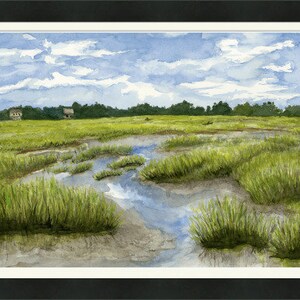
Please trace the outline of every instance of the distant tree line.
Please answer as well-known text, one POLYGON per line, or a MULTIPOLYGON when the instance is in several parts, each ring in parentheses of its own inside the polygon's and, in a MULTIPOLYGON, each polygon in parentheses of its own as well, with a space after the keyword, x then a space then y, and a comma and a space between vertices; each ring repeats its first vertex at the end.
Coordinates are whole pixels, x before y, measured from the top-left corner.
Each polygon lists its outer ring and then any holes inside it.
MULTIPOLYGON (((256 104, 252 105, 247 102, 243 104, 239 104, 232 109, 226 102, 221 101, 205 108, 203 107, 196 106, 184 100, 183 102, 172 105, 168 108, 164 107, 153 106, 147 103, 134 106, 127 109, 121 109, 97 103, 89 105, 88 104, 82 105, 75 101, 71 106, 74 110, 76 120, 77 119, 82 119, 106 117, 121 117, 130 116, 153 115, 189 115, 193 116, 216 115, 229 115, 252 116, 300 116, 300 105, 287 106, 284 110, 280 109, 272 102, 266 102, 261 105, 256 104)), ((39 120, 56 120, 63 119, 63 106, 55 107, 36 108, 29 106, 20 107, 23 114, 22 119, 39 120)), ((9 120, 9 109, 0 111, 0 120, 9 120)))

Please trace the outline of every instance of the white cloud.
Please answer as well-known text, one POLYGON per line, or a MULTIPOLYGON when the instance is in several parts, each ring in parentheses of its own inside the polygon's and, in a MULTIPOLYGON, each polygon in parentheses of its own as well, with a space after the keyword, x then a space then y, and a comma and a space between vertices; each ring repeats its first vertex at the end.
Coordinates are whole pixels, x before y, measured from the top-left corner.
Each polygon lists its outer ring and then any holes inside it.
POLYGON ((264 54, 272 53, 272 52, 286 48, 290 48, 294 47, 294 42, 291 40, 287 40, 283 42, 276 43, 268 46, 258 46, 251 49, 247 49, 246 47, 239 47, 239 42, 235 39, 225 39, 220 41, 217 45, 222 52, 222 56, 226 59, 232 62, 237 63, 244 63, 252 59, 257 56, 264 54))
POLYGON ((187 72, 193 71, 197 72, 198 71, 207 71, 211 69, 215 65, 222 62, 222 58, 218 57, 214 57, 206 59, 201 60, 191 59, 183 59, 171 62, 167 62, 156 60, 152 60, 144 62, 140 62, 136 65, 146 74, 151 74, 162 75, 166 73, 187 72))
POLYGON ((22 89, 26 87, 27 87, 31 80, 30 78, 29 78, 12 85, 1 86, 0 89, 0 94, 4 94, 9 92, 12 91, 22 89))
POLYGON ((23 38, 27 40, 36 40, 36 38, 29 34, 23 34, 23 38))
POLYGON ((287 64, 281 66, 273 64, 272 64, 262 67, 264 69, 271 70, 275 72, 284 72, 288 73, 293 72, 292 66, 291 63, 287 63, 287 64))
POLYGON ((57 72, 54 72, 51 78, 39 79, 30 78, 21 81, 13 85, 9 85, 0 87, 0 94, 5 94, 14 91, 22 89, 37 90, 42 88, 49 89, 60 87, 73 87, 77 86, 90 87, 97 87, 108 88, 115 85, 122 84, 119 91, 121 95, 127 95, 131 93, 136 93, 140 101, 144 101, 148 97, 171 97, 173 93, 163 93, 157 90, 153 84, 144 82, 129 82, 130 77, 127 75, 111 78, 99 80, 89 79, 82 79, 71 76, 66 76, 61 74, 57 72))
POLYGON ((52 57, 53 56, 68 56, 72 57, 85 56, 99 57, 108 56, 113 56, 119 54, 125 53, 127 51, 111 51, 104 49, 94 49, 96 45, 97 41, 88 40, 74 41, 62 42, 55 44, 46 40, 45 40, 43 44, 45 48, 50 49, 52 57))
POLYGON ((128 76, 122 76, 110 79, 99 80, 79 79, 75 77, 71 76, 66 76, 61 74, 57 72, 52 73, 52 78, 48 78, 40 80, 34 79, 31 80, 30 84, 28 84, 28 88, 34 89, 45 88, 52 88, 60 86, 109 86, 114 84, 123 83, 128 79, 128 76))
POLYGON ((34 59, 34 57, 42 52, 42 50, 40 49, 28 49, 30 50, 25 49, 21 49, 13 48, 9 49, 5 48, 0 48, 0 57, 9 57, 18 56, 22 58, 28 56, 32 58, 30 59, 34 59))
POLYGON ((30 50, 20 50, 20 57, 23 57, 28 56, 32 58, 30 59, 34 59, 34 57, 42 52, 42 50, 40 49, 34 49, 30 50))
POLYGON ((132 83, 128 81, 126 84, 127 85, 125 88, 121 89, 121 93, 125 95, 130 93, 133 92, 137 93, 138 97, 141 101, 146 101, 144 100, 148 97, 158 97, 163 95, 164 94, 156 90, 152 84, 143 82, 138 82, 132 83))
POLYGON ((73 66, 72 69, 74 70, 73 73, 74 74, 80 76, 85 76, 93 72, 94 70, 92 69, 80 66, 73 66))
POLYGON ((221 55, 208 58, 204 59, 183 59, 171 62, 160 61, 158 60, 152 60, 144 62, 138 62, 137 65, 145 74, 149 74, 162 75, 167 73, 172 74, 180 72, 185 73, 190 72, 188 73, 194 72, 195 74, 199 71, 208 71, 218 64, 226 63, 230 62, 240 64, 247 62, 258 56, 263 54, 267 54, 288 47, 294 47, 293 41, 289 40, 281 43, 277 43, 270 46, 259 46, 249 50, 245 48, 238 48, 239 44, 238 40, 234 39, 225 39, 220 41, 217 45, 220 49, 222 51, 221 55))
POLYGON ((128 81, 128 76, 122 76, 111 79, 97 80, 78 79, 78 78, 71 76, 66 76, 61 74, 57 72, 54 72, 51 78, 40 79, 30 78, 21 81, 13 85, 0 86, 0 94, 4 94, 8 92, 25 88, 30 89, 36 89, 45 88, 49 89, 62 86, 66 87, 69 86, 108 86, 119 83, 128 81))
POLYGON ((128 51, 115 51, 115 52, 103 49, 101 50, 96 50, 88 52, 88 54, 87 55, 100 58, 98 57, 108 56, 112 56, 125 53, 128 51))
POLYGON ((208 80, 201 81, 189 83, 183 83, 179 86, 192 90, 200 95, 208 97, 225 96, 230 96, 230 99, 234 100, 237 99, 247 99, 257 101, 268 99, 273 100, 288 100, 300 95, 300 94, 295 94, 290 92, 288 87, 277 84, 276 83, 277 80, 273 78, 264 78, 264 79, 254 82, 250 85, 243 85, 243 84, 231 81, 224 81, 220 79, 208 80))
POLYGON ((56 58, 52 56, 48 55, 47 54, 44 58, 44 61, 48 64, 56 64, 56 58))
POLYGON ((185 32, 167 32, 162 34, 165 35, 163 36, 170 38, 182 36, 189 34, 185 32))

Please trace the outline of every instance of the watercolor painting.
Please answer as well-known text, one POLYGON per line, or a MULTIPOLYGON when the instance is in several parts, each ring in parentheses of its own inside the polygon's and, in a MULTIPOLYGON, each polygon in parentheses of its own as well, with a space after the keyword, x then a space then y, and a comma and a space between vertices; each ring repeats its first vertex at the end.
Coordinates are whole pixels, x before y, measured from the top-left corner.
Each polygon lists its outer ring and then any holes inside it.
POLYGON ((119 32, 50 33, 24 32, 0 33, 0 267, 286 267, 300 267, 300 33, 248 32, 227 33, 205 32, 174 32, 123 33, 119 32))

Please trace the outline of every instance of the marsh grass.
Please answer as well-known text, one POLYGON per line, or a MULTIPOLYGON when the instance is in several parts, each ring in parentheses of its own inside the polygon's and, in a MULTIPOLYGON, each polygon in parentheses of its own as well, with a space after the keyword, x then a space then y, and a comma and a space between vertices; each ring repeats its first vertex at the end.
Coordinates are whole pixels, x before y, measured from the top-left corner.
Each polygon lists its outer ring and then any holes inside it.
POLYGON ((275 257, 283 259, 287 258, 290 259, 300 259, 300 215, 295 215, 297 216, 292 216, 286 217, 282 220, 278 220, 274 232, 272 233, 271 246, 271 251, 275 257))
POLYGON ((124 170, 126 172, 132 171, 137 169, 139 166, 140 165, 130 165, 132 166, 127 166, 121 169, 124 170))
POLYGON ((80 163, 76 165, 70 166, 69 165, 68 172, 73 175, 80 173, 82 173, 86 171, 91 169, 93 167, 93 163, 91 162, 82 162, 84 163, 80 163))
POLYGON ((0 187, 0 233, 20 231, 32 232, 36 231, 71 232, 113 232, 118 226, 120 222, 120 216, 116 210, 116 206, 105 199, 104 196, 91 189, 68 187, 59 184, 53 179, 47 181, 43 179, 39 179, 29 183, 17 183, 0 187))
POLYGON ((299 144, 299 139, 295 136, 285 136, 270 138, 263 141, 245 141, 242 143, 235 145, 228 145, 215 149, 194 150, 186 153, 174 155, 161 160, 153 160, 144 168, 140 172, 141 178, 145 180, 152 180, 158 182, 170 182, 194 180, 200 180, 226 176, 230 175, 238 166, 250 160, 254 157, 264 152, 269 153, 281 151, 284 151, 299 144))
MULTIPOLYGON (((201 135, 203 136, 191 135, 186 135, 182 136, 172 137, 173 138, 167 140, 162 144, 161 148, 166 151, 176 150, 177 148, 200 147, 205 146, 214 147, 225 146, 236 145, 245 141, 245 138, 239 137, 233 137, 235 138, 222 136, 223 137, 217 136, 207 136, 201 135)), ((255 141, 255 137, 247 137, 247 141, 251 140, 255 141)))
POLYGON ((300 201, 300 151, 297 149, 275 153, 263 153, 253 158, 251 161, 247 162, 236 168, 233 175, 250 195, 253 201, 259 204, 266 204, 268 205, 291 200, 296 201, 300 201))
POLYGON ((60 166, 49 169, 49 171, 55 174, 63 173, 65 172, 69 172, 69 166, 65 165, 61 165, 63 166, 60 166))
POLYGON ((193 170, 200 167, 203 163, 203 158, 200 154, 200 152, 195 152, 191 153, 186 153, 174 156, 168 157, 164 159, 160 160, 152 160, 147 166, 143 168, 140 172, 141 177, 146 180, 161 181, 167 181, 181 177, 188 174, 193 170))
POLYGON ((59 156, 59 160, 64 162, 73 158, 74 154, 75 153, 69 152, 65 153, 63 153, 59 156))
POLYGON ((132 153, 132 147, 130 146, 124 146, 106 145, 102 145, 104 146, 99 146, 93 147, 80 153, 73 158, 72 161, 77 163, 93 159, 100 156, 105 155, 128 155, 131 151, 132 153))
POLYGON ((18 155, 10 153, 0 153, 0 180, 8 181, 19 178, 28 174, 35 171, 39 170, 56 162, 57 162, 57 156, 53 154, 45 155, 32 156, 22 155, 18 155))
POLYGON ((118 176, 119 176, 123 174, 123 171, 121 170, 105 170, 101 171, 95 174, 93 177, 95 180, 100 180, 107 177, 118 176))
POLYGON ((218 199, 212 200, 206 205, 201 205, 194 210, 194 214, 191 218, 190 231, 192 238, 195 242, 206 248, 233 248, 239 245, 248 244, 256 248, 261 249, 268 247, 269 240, 270 226, 263 216, 254 210, 250 209, 243 203, 241 203, 236 200, 225 197, 222 201, 218 199))
POLYGON ((207 133, 237 130, 270 130, 282 130, 295 131, 295 128, 299 128, 299 118, 280 117, 280 123, 278 117, 270 117, 266 118, 256 117, 224 116, 150 116, 152 122, 145 122, 145 116, 139 117, 111 118, 104 118, 88 120, 48 121, 36 120, 32 121, 28 120, 20 122, 0 122, 0 151, 24 151, 53 148, 74 145, 78 145, 82 139, 89 137, 104 141, 116 138, 133 135, 159 134, 171 132, 184 134, 207 133), (209 120, 214 123, 208 126, 202 125, 209 120))
POLYGON ((182 136, 174 137, 165 141, 162 145, 162 148, 165 150, 171 150, 175 148, 184 147, 198 146, 203 145, 209 142, 211 140, 207 137, 199 137, 194 135, 192 136, 182 136))
POLYGON ((128 167, 137 167, 143 165, 146 161, 146 159, 144 157, 136 155, 134 155, 130 156, 124 157, 120 159, 109 164, 108 167, 113 168, 111 169, 116 169, 128 167))

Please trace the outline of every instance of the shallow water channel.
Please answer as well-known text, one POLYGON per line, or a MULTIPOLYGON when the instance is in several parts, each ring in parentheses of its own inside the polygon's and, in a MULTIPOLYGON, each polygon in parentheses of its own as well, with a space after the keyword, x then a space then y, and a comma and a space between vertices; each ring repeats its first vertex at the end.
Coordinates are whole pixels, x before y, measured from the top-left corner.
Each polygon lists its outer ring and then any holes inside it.
MULTIPOLYGON (((258 253, 247 247, 243 247, 234 251, 230 250, 217 251, 217 250, 206 251, 192 241, 189 234, 189 219, 192 214, 192 208, 197 206, 201 202, 231 194, 239 199, 247 197, 246 193, 232 179, 218 179, 210 181, 177 185, 168 184, 160 185, 142 182, 138 177, 139 169, 127 172, 123 176, 105 178, 99 181, 93 180, 93 174, 106 168, 107 164, 116 159, 116 157, 104 157, 94 160, 93 169, 84 173, 71 176, 68 172, 55 175, 45 172, 38 172, 26 177, 26 181, 42 176, 47 177, 55 176, 56 179, 66 185, 73 186, 88 186, 104 193, 106 197, 114 201, 125 211, 134 211, 148 229, 158 229, 167 236, 169 241, 172 240, 171 246, 161 250, 153 257, 147 260, 122 260, 122 264, 117 259, 104 261, 93 264, 92 257, 88 265, 93 266, 131 266, 154 267, 162 266, 167 267, 177 266, 192 267, 201 267, 224 266, 228 267, 255 266, 270 266, 274 265, 266 253, 258 253)), ((170 154, 159 151, 158 147, 168 136, 150 136, 148 137, 131 137, 109 142, 111 144, 133 145, 133 153, 146 157, 147 163, 152 159, 158 159, 170 154)), ((87 141, 89 147, 101 144, 95 141, 87 141)))

